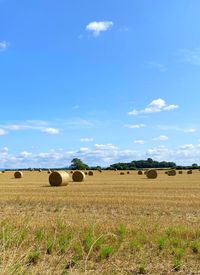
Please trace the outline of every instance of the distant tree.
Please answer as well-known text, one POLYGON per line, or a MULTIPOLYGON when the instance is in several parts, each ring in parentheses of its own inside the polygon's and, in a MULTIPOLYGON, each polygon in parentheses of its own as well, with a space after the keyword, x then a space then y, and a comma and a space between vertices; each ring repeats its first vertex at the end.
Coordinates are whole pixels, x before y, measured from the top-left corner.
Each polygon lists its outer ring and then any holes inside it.
POLYGON ((74 158, 71 162, 71 164, 69 168, 73 170, 82 170, 89 169, 89 166, 81 161, 79 158, 74 158))
POLYGON ((176 163, 172 162, 168 162, 164 161, 161 162, 157 161, 152 160, 154 159, 148 158, 147 160, 143 160, 133 161, 129 163, 119 163, 113 164, 107 169, 114 170, 114 169, 121 170, 133 170, 137 169, 152 168, 174 168, 176 167, 176 163))
POLYGON ((90 167, 89 168, 89 169, 94 170, 102 170, 102 167, 100 166, 92 166, 90 167))
POLYGON ((192 164, 192 168, 196 169, 197 167, 198 169, 198 164, 194 163, 192 164))

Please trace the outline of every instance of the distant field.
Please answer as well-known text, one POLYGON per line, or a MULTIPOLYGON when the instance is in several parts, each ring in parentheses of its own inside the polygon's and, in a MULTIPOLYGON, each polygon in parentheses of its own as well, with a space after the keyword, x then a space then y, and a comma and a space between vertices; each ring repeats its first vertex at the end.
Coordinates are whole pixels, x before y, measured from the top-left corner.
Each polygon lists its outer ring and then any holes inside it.
POLYGON ((69 182, 69 186, 50 187, 48 181, 49 174, 43 171, 35 172, 24 172, 23 179, 14 179, 14 172, 7 172, 0 175, 0 274, 120 274, 128 274, 132 275, 143 274, 161 275, 170 274, 200 274, 200 171, 194 171, 192 175, 183 174, 172 177, 165 175, 163 171, 159 171, 158 179, 150 180, 134 171, 121 176, 119 171, 94 172, 94 176, 87 176, 84 183, 77 183, 69 182))

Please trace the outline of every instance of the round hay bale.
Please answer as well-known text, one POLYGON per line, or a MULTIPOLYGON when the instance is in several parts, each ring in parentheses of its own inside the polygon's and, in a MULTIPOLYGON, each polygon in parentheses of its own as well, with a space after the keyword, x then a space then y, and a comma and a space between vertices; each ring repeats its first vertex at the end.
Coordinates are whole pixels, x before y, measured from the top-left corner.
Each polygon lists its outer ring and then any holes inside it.
POLYGON ((152 169, 151 169, 147 171, 146 175, 148 179, 156 179, 158 175, 156 170, 152 169))
POLYGON ((14 177, 17 178, 22 178, 23 177, 23 173, 21 171, 17 171, 14 173, 14 177))
POLYGON ((130 174, 129 170, 128 172, 127 170, 127 174, 130 174))
POLYGON ((101 173, 102 173, 102 170, 99 169, 98 171, 101 173))
POLYGON ((124 172, 120 172, 120 175, 125 175, 125 173, 124 172))
POLYGON ((2 173, 5 173, 5 171, 2 171, 2 173))
POLYGON ((51 172, 51 170, 48 170, 47 173, 50 174, 51 172))
MULTIPOLYGON (((138 175, 143 175, 143 171, 141 170, 139 170, 138 173, 138 175)), ((146 172, 146 171, 145 170, 145 172, 146 172)))
POLYGON ((165 171, 165 174, 168 175, 168 171, 165 171))
POLYGON ((94 172, 93 174, 93 171, 89 171, 88 174, 89 176, 93 176, 94 172))
POLYGON ((187 173, 188 174, 192 174, 194 172, 192 170, 188 170, 187 173))
POLYGON ((172 169, 168 171, 168 176, 176 176, 176 170, 172 169))
POLYGON ((70 171, 71 174, 73 174, 73 171, 70 171))
POLYGON ((84 172, 85 175, 89 174, 87 173, 89 172, 84 172))
POLYGON ((183 171, 180 171, 177 173, 182 174, 183 174, 183 171))
POLYGON ((49 177, 49 184, 52 186, 59 186, 68 184, 68 183, 70 179, 69 174, 67 172, 63 171, 55 171, 51 173, 49 177))
POLYGON ((74 173, 72 175, 72 180, 75 182, 83 182, 85 179, 85 174, 81 171, 74 171, 74 173))

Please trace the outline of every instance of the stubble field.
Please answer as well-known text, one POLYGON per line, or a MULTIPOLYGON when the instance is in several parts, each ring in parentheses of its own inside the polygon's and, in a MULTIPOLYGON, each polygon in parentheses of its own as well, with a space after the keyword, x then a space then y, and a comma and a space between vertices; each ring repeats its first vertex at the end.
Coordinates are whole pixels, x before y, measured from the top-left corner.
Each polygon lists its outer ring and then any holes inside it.
POLYGON ((112 171, 94 172, 94 176, 87 176, 84 183, 77 183, 69 182, 68 186, 50 187, 48 181, 49 174, 45 171, 23 172, 24 176, 22 179, 14 179, 14 172, 10 171, 0 175, 0 274, 109 274, 126 274, 130 275, 145 274, 159 275, 170 274, 200 274, 200 171, 194 171, 192 175, 183 174, 172 177, 165 175, 164 171, 160 171, 157 180, 148 179, 143 175, 139 176, 136 171, 131 171, 130 174, 120 175, 119 171, 112 171))

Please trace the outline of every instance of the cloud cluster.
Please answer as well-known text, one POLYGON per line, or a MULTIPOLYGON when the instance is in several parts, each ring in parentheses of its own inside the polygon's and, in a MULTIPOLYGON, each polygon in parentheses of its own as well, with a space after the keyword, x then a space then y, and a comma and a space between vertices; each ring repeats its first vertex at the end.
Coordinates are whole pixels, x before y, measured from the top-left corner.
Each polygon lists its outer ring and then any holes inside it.
POLYGON ((140 144, 141 145, 145 143, 145 141, 143 140, 135 140, 134 143, 136 144, 140 144))
POLYGON ((0 150, 1 166, 3 168, 13 168, 13 169, 21 167, 27 168, 32 167, 65 167, 69 165, 72 159, 76 157, 81 158, 85 162, 91 165, 97 165, 106 166, 116 161, 129 161, 133 158, 137 158, 138 156, 136 151, 131 149, 132 150, 119 149, 118 147, 111 144, 96 144, 91 148, 86 148, 86 147, 78 149, 79 150, 70 151, 62 149, 58 150, 51 150, 47 152, 34 153, 32 152, 24 151, 17 154, 11 154, 7 148, 0 150))
POLYGON ((151 158, 160 161, 166 160, 167 161, 173 161, 179 164, 190 165, 193 163, 198 163, 200 156, 200 144, 196 145, 192 144, 184 144, 172 150, 165 146, 157 146, 145 150, 123 149, 116 146, 112 144, 96 144, 90 148, 84 147, 77 150, 71 151, 66 150, 62 149, 56 150, 50 150, 46 152, 35 153, 27 151, 23 151, 17 154, 11 154, 6 146, 0 150, 1 166, 3 168, 13 168, 13 169, 21 167, 21 168, 36 167, 65 167, 69 165, 72 159, 76 157, 79 158, 89 165, 96 165, 107 166, 113 163, 120 162, 128 162, 134 160, 151 158))
POLYGON ((198 163, 200 158, 200 144, 196 145, 190 144, 186 144, 184 145, 178 146, 178 147, 174 149, 170 149, 165 146, 160 146, 152 148, 147 150, 146 155, 152 158, 160 161, 164 160, 169 161, 173 161, 180 165, 190 165, 193 163, 198 163))
POLYGON ((11 44, 6 41, 0 41, 0 51, 3 51, 7 49, 10 45, 11 44))
POLYGON ((52 135, 59 134, 60 130, 59 132, 59 129, 55 128, 48 127, 50 128, 45 128, 41 129, 42 132, 52 135))
POLYGON ((0 135, 5 135, 9 133, 11 131, 17 131, 30 130, 34 130, 38 131, 51 135, 59 134, 60 130, 57 128, 52 127, 48 127, 48 122, 42 121, 26 121, 26 122, 18 124, 13 124, 1 125, 0 131, 0 135))
POLYGON ((197 129, 192 128, 184 130, 185 133, 194 133, 198 130, 197 129))
POLYGON ((160 135, 160 136, 153 139, 155 141, 167 141, 169 138, 168 137, 164 135, 160 135))
POLYGON ((93 36, 97 37, 98 36, 99 36, 101 32, 104 32, 111 28, 114 24, 112 21, 102 21, 96 22, 98 21, 92 21, 94 22, 91 22, 86 26, 86 30, 92 32, 93 36))
POLYGON ((7 134, 8 132, 4 129, 0 128, 0 136, 3 136, 7 134))
POLYGON ((81 138, 80 141, 83 142, 92 142, 93 140, 93 138, 89 138, 85 137, 87 138, 81 138))
POLYGON ((148 103, 147 107, 141 110, 137 110, 135 109, 129 112, 128 111, 128 115, 132 115, 136 116, 137 115, 144 114, 155 113, 163 111, 170 111, 179 108, 179 106, 174 104, 172 104, 168 105, 165 100, 164 100, 160 98, 153 100, 149 105, 148 103))
POLYGON ((127 128, 134 129, 136 129, 143 128, 147 126, 144 124, 128 124, 124 126, 127 128))
POLYGON ((181 61, 187 63, 188 63, 192 65, 200 66, 200 48, 197 48, 193 49, 180 49, 179 53, 181 57, 181 61))
MULTIPOLYGON (((31 130, 40 132, 45 134, 52 135, 56 135, 60 134, 61 130, 75 130, 88 129, 102 127, 103 123, 99 121, 91 121, 84 119, 78 118, 75 118, 71 119, 61 119, 52 121, 36 120, 28 120, 15 123, 8 123, 0 124, 0 136, 6 135, 12 132, 17 131, 26 131, 31 130)), ((84 138, 80 141, 85 142, 89 142, 94 141, 90 138, 84 138)))

